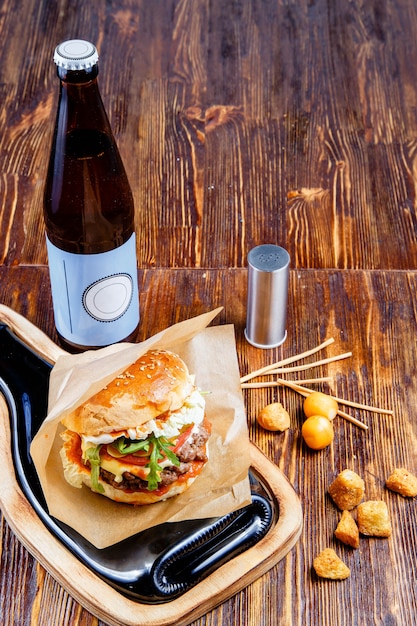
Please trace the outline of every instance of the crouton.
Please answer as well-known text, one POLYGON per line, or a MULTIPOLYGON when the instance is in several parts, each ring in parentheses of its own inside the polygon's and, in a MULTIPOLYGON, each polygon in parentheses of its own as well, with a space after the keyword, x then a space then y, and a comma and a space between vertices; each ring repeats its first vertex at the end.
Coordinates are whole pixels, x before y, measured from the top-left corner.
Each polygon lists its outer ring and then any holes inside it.
POLYGON ((389 513, 386 503, 384 501, 376 500, 371 500, 359 504, 357 512, 357 522, 360 534, 377 537, 389 537, 392 531, 389 513))
POLYGON ((341 518, 336 528, 334 533, 337 539, 346 544, 354 548, 359 548, 359 530, 357 525, 352 515, 349 511, 345 510, 342 514, 341 518))
POLYGON ((398 493, 404 497, 415 497, 417 494, 417 477, 412 474, 405 468, 396 468, 394 470, 386 481, 386 487, 391 490, 398 493))
POLYGON ((259 425, 265 429, 271 431, 284 431, 290 427, 290 416, 281 403, 275 402, 277 403, 272 403, 264 407, 260 412, 257 418, 259 425))
POLYGON ((320 553, 313 561, 313 567, 319 577, 337 580, 342 580, 348 578, 350 575, 350 570, 343 561, 339 558, 334 550, 330 548, 327 548, 320 553))
POLYGON ((338 475, 329 488, 329 493, 338 508, 343 511, 346 510, 350 511, 356 507, 361 501, 364 495, 364 482, 360 476, 351 470, 345 469, 338 475))

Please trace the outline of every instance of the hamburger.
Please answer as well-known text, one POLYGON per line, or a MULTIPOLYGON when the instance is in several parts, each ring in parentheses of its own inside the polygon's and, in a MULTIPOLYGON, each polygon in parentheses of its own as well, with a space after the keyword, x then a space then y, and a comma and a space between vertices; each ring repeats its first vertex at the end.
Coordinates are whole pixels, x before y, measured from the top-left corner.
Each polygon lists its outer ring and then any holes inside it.
POLYGON ((62 419, 65 430, 62 434, 63 444, 60 452, 63 465, 65 478, 70 485, 80 488, 84 485, 114 501, 142 505, 153 503, 178 495, 186 490, 202 471, 208 460, 207 442, 210 436, 211 426, 205 415, 205 401, 185 363, 177 354, 163 350, 152 350, 147 352, 105 387, 62 419))

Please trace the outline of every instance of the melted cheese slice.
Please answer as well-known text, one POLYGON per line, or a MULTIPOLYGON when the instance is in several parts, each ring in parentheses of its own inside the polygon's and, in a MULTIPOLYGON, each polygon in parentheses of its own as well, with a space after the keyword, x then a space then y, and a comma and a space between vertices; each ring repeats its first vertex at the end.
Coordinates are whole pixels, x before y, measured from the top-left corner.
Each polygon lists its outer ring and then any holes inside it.
POLYGON ((144 467, 131 464, 124 463, 116 459, 112 460, 106 459, 101 459, 101 467, 106 470, 114 474, 115 478, 114 477, 115 482, 120 483, 122 482, 124 472, 128 472, 146 481, 147 476, 149 472, 149 468, 144 467))

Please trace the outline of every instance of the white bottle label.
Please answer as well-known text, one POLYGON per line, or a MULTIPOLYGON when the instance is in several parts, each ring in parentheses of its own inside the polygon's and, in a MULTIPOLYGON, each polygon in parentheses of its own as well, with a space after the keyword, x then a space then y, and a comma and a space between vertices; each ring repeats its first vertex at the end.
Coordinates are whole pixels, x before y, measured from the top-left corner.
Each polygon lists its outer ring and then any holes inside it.
POLYGON ((136 239, 134 233, 122 246, 108 252, 95 254, 78 254, 65 252, 52 244, 47 237, 47 249, 56 328, 65 340, 78 345, 96 347, 103 346, 121 341, 134 331, 139 321, 139 306, 136 259, 136 239))

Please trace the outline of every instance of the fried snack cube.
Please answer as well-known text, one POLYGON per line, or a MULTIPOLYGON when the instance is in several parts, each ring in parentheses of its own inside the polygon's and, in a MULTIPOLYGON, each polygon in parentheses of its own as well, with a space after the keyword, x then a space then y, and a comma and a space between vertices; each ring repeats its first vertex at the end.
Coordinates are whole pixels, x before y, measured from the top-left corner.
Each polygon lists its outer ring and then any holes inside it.
POLYGON ((261 410, 257 418, 259 425, 263 428, 270 431, 278 431, 282 432, 290 427, 290 416, 281 403, 276 402, 267 405, 261 410))
POLYGON ((360 476, 353 471, 348 469, 345 469, 338 475, 329 488, 329 494, 338 508, 343 511, 346 510, 350 511, 356 507, 361 501, 364 495, 364 482, 360 476))
POLYGON ((388 507, 384 501, 376 500, 371 500, 359 504, 357 511, 357 520, 359 531, 363 535, 379 537, 389 537, 392 531, 388 507))
POLYGON ((359 530, 357 525, 352 515, 349 511, 345 510, 342 514, 341 518, 336 528, 334 533, 337 539, 346 544, 354 548, 359 548, 359 530))
POLYGON ((326 548, 313 560, 313 567, 319 577, 337 580, 342 580, 348 578, 350 575, 350 570, 342 560, 337 555, 335 551, 331 548, 326 548))
POLYGON ((417 494, 417 477, 412 474, 405 468, 395 468, 394 470, 385 482, 387 488, 405 497, 415 497, 417 494))

